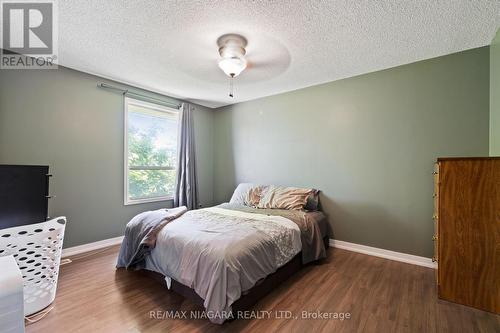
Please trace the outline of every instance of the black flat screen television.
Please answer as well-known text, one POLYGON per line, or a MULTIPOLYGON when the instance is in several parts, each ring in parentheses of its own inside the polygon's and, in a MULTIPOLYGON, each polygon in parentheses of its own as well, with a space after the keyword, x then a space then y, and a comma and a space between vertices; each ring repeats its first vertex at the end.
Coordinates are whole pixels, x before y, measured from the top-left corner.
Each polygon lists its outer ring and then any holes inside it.
POLYGON ((48 212, 49 170, 48 166, 7 165, 0 165, 0 229, 43 222, 47 220, 48 212))

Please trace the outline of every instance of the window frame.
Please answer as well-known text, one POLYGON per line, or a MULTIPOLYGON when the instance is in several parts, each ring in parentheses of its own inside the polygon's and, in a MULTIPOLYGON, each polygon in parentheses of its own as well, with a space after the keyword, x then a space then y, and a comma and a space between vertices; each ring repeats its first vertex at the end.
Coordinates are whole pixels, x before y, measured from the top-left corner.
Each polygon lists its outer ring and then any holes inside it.
MULTIPOLYGON (((128 156, 129 152, 128 148, 128 123, 129 105, 133 105, 171 114, 174 113, 179 117, 179 110, 159 104, 145 101, 138 99, 125 96, 124 99, 124 167, 124 205, 131 205, 164 201, 173 200, 173 195, 168 196, 134 199, 129 199, 129 169, 130 169, 128 156)), ((177 167, 170 168, 156 167, 149 167, 149 170, 157 170, 161 168, 161 170, 174 170, 177 172, 177 167)), ((144 171, 148 169, 140 169, 144 171)))

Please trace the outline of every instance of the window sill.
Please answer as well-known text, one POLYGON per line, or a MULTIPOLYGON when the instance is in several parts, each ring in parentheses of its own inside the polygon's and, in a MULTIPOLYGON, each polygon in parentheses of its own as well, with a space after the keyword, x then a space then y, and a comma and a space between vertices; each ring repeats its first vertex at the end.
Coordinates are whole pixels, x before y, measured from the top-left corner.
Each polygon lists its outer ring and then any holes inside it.
POLYGON ((164 201, 173 201, 173 197, 171 196, 167 197, 165 197, 149 198, 133 200, 125 200, 124 203, 125 206, 132 205, 150 203, 164 201))

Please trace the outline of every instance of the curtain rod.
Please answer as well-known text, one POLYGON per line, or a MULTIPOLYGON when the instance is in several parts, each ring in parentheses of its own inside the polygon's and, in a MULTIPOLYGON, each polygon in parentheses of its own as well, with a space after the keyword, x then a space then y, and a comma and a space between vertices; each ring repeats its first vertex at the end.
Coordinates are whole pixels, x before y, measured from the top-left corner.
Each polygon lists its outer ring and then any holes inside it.
POLYGON ((177 103, 168 102, 163 100, 151 97, 138 93, 131 91, 127 89, 123 89, 104 83, 98 83, 97 86, 98 87, 102 89, 111 90, 119 92, 124 95, 127 95, 132 97, 134 96, 147 101, 152 101, 159 104, 162 104, 169 107, 177 109, 180 109, 181 105, 177 103))

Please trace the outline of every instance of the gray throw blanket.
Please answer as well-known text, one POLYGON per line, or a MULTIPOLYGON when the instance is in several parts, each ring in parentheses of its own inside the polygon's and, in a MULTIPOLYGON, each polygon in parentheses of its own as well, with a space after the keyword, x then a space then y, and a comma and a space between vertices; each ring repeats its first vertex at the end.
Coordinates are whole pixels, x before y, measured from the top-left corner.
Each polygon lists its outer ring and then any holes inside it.
POLYGON ((128 269, 143 269, 145 265, 144 259, 156 245, 157 235, 165 225, 183 215, 188 209, 184 206, 170 209, 161 209, 153 211, 148 211, 141 213, 136 216, 127 224, 124 239, 121 245, 117 265, 117 267, 124 267, 128 269))

